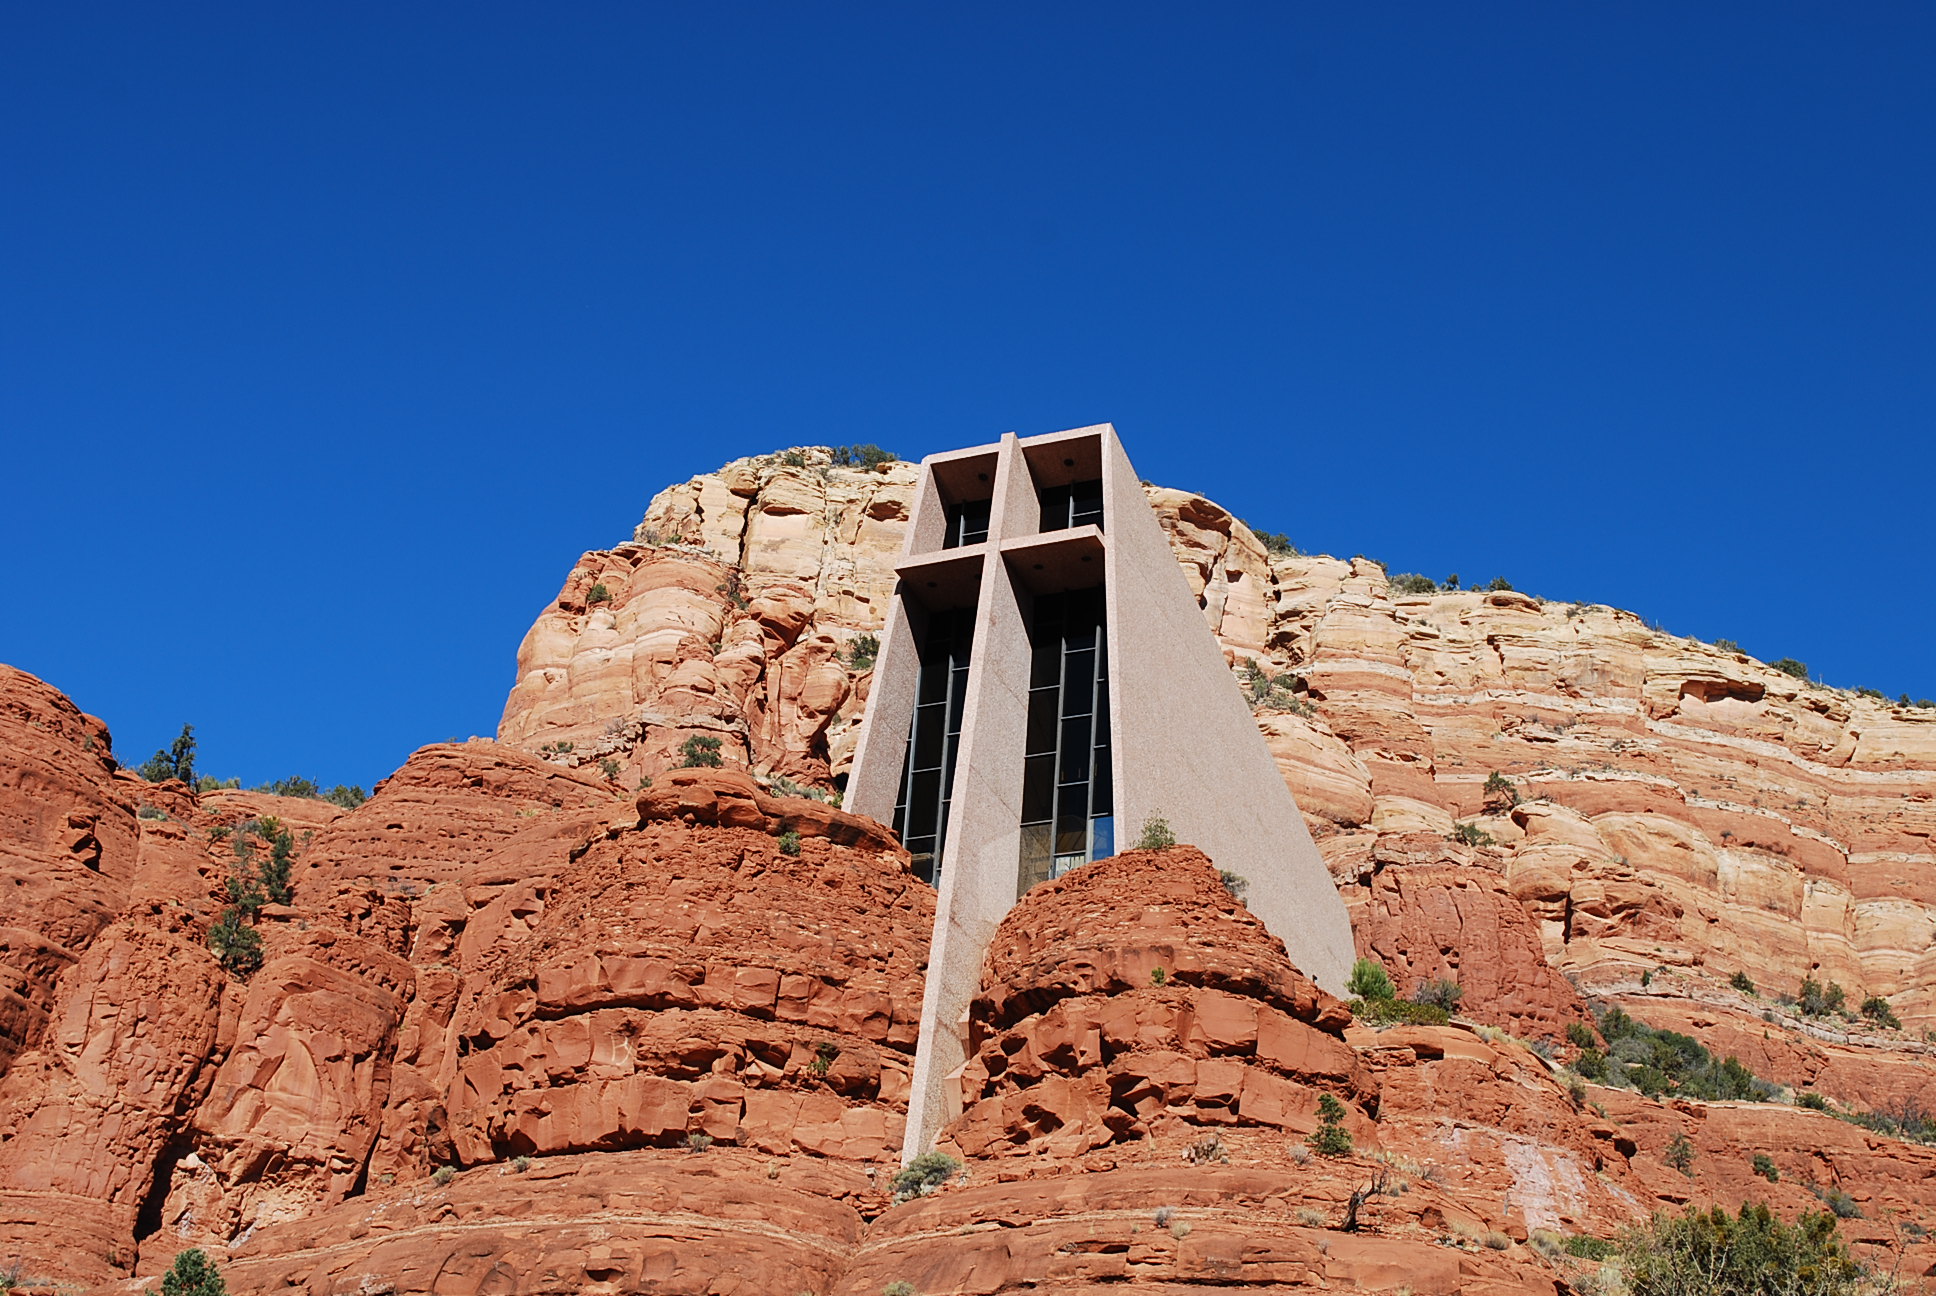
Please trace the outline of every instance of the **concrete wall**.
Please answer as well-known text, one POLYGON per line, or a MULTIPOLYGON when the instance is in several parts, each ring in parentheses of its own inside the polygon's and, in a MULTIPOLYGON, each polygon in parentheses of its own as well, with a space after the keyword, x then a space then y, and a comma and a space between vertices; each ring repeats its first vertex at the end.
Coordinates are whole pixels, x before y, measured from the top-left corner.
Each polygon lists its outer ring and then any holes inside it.
POLYGON ((1354 955, 1347 911, 1121 446, 1110 428, 1105 434, 1104 489, 1108 536, 1106 602, 1109 624, 1118 850, 1133 846, 1148 816, 1167 818, 1179 841, 1197 845, 1220 867, 1248 879, 1247 905, 1285 945, 1294 963, 1326 989, 1342 994, 1354 955))

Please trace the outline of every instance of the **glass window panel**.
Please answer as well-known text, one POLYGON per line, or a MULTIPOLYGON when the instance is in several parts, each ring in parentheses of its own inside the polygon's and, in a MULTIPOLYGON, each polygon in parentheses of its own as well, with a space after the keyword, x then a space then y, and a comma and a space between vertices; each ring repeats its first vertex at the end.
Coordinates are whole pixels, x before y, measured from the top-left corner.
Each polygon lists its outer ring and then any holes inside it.
POLYGON ((1092 794, 1091 812, 1098 815, 1113 812, 1113 775, 1110 749, 1106 745, 1097 747, 1095 754, 1095 763, 1091 785, 1092 794))
POLYGON ((1067 656, 1067 675, 1062 700, 1062 713, 1066 715, 1088 715, 1093 702, 1094 651, 1072 651, 1067 656))
POLYGON ((1057 729, 1057 718, 1055 712, 1055 698, 1053 690, 1037 690, 1030 696, 1025 750, 1027 754, 1052 753, 1054 749, 1057 729))
POLYGON ((1030 684, 1032 688, 1057 687, 1060 682, 1061 655, 1059 636, 1045 643, 1039 641, 1033 650, 1030 684))
POLYGON ((1087 716, 1064 720, 1062 724, 1059 781, 1065 783, 1086 783, 1089 777, 1090 759, 1090 740, 1089 721, 1087 716))
POLYGON ((919 671, 919 678, 917 698, 918 703, 938 703, 946 700, 949 672, 945 666, 924 660, 919 671))
POLYGON ((1058 830, 1055 837, 1056 849, 1057 857, 1073 855, 1079 859, 1087 854, 1087 825, 1085 821, 1073 828, 1058 830))
POLYGON ((961 718, 964 707, 969 675, 968 667, 964 663, 952 671, 951 703, 952 707, 952 716, 950 722, 951 731, 958 733, 961 727, 961 718))
POLYGON ((938 768, 942 764, 945 712, 941 705, 925 705, 917 709, 917 720, 912 751, 913 766, 917 770, 938 768))
MULTIPOLYGON (((1060 786, 1055 820, 1058 834, 1074 831, 1086 833, 1089 816, 1087 805, 1086 784, 1060 786)), ((1058 853, 1071 848, 1058 845, 1058 853)))
POLYGON ((1054 784, 1054 758, 1051 754, 1028 758, 1024 764, 1024 779, 1022 817, 1024 823, 1046 822, 1052 817, 1054 784))
POLYGON ((913 827, 917 832, 924 827, 933 823, 939 809, 941 772, 937 770, 915 771, 911 781, 910 813, 913 827))
POLYGON ((1092 834, 1091 859, 1107 858, 1115 853, 1113 829, 1113 817, 1105 815, 1093 819, 1091 828, 1092 834))

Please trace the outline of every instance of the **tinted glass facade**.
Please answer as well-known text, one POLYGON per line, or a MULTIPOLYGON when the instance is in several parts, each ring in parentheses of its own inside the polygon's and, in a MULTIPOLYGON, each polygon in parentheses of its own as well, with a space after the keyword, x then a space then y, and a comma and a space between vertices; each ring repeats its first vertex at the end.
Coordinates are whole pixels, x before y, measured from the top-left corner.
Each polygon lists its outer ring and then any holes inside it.
POLYGON ((1022 841, 1018 893, 1083 863, 1113 854, 1113 788, 1103 590, 1099 587, 1034 598, 1030 616, 1031 672, 1026 728, 1022 810, 1022 841))
POLYGON ((1103 484, 1099 478, 1063 486, 1043 488, 1038 493, 1041 508, 1040 531, 1047 532, 1085 525, 1103 526, 1103 484))
POLYGON ((974 610, 965 608, 931 614, 920 646, 916 696, 893 827, 910 853, 915 873, 931 884, 938 884, 969 672, 974 610))
POLYGON ((991 500, 977 500, 947 506, 944 548, 954 548, 982 542, 987 539, 991 513, 991 500))

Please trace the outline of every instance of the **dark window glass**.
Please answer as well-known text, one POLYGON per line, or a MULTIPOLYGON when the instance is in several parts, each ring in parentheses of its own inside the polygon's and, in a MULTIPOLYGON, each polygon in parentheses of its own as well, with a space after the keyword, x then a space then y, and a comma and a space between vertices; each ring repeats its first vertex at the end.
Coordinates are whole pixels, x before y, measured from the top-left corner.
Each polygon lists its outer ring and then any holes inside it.
POLYGON ((991 500, 979 500, 950 505, 947 510, 947 530, 943 546, 950 548, 979 543, 986 540, 990 521, 991 500))
POLYGON ((961 705, 966 690, 973 623, 973 612, 965 609, 933 614, 921 634, 915 708, 906 748, 893 826, 913 856, 916 874, 933 884, 939 880, 961 723, 961 705))
POLYGON ((1104 607, 1100 588, 1037 598, 1030 611, 1034 686, 1028 695, 1027 754, 1024 764, 1022 855, 1017 880, 1021 889, 1113 850, 1113 827, 1098 829, 1096 822, 1111 815, 1110 735, 1105 715, 1092 714, 1106 694, 1101 635, 1104 607))
POLYGON ((1039 492, 1040 510, 1040 530, 1045 532, 1092 524, 1100 527, 1103 523, 1102 484, 1099 478, 1063 486, 1045 488, 1039 492))

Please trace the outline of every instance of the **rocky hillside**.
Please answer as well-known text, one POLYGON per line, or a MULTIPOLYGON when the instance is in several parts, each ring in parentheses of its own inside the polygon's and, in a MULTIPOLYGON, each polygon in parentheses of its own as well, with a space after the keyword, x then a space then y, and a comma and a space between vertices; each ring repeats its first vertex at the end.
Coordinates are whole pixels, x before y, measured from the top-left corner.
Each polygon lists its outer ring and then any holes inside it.
POLYGON ((1197 851, 1131 852, 1032 891, 1001 926, 968 1025, 975 1050, 929 1194, 893 1184, 934 901, 882 827, 818 800, 845 770, 913 475, 906 465, 862 473, 811 452, 742 462, 658 496, 633 542, 584 557, 525 641, 499 741, 424 747, 359 807, 144 782, 117 766, 107 726, 34 677, 0 667, 0 879, 16 898, 0 924, 0 1272, 19 1262, 23 1288, 144 1291, 182 1248, 205 1247, 236 1293, 763 1293, 870 1296, 903 1281, 925 1296, 1187 1287, 1551 1295, 1583 1284, 1595 1266, 1560 1247, 1685 1202, 1768 1201, 1784 1214, 1835 1204, 1858 1247, 1936 1276, 1936 1147, 1892 1135, 1871 1113, 1908 1116, 1930 1101, 1936 716, 1813 687, 1747 659, 1653 633, 1629 615, 1499 593, 1396 598, 1376 564, 1275 555, 1207 500, 1151 492, 1349 902, 1360 941, 1401 987, 1451 978, 1464 994, 1450 1023, 1381 1025, 1309 984, 1197 851), (1592 1008, 1689 1034, 1773 1084, 1728 1102, 1578 1081, 1592 1008), (1892 1004, 1901 1026, 1783 1004, 1807 976, 1892 1004), (275 857, 293 859, 289 891, 230 913, 275 857), (720 739, 723 769, 672 769, 692 736, 720 739))
MULTIPOLYGON (((1553 1035, 1582 1012, 1576 989, 1759 1027, 1766 999, 1727 988, 1738 972, 1763 996, 1797 994, 1805 978, 1841 986, 1850 1005, 1886 998, 1904 1030, 1836 1019, 1781 1023, 1785 1037, 1765 1058, 1786 1082, 1812 1082, 1849 1101, 1874 1096, 1936 1028, 1936 712, 1815 685, 1732 651, 1651 630, 1635 614, 1500 591, 1400 596, 1378 563, 1273 553, 1241 522, 1203 497, 1152 487, 1147 491, 1309 823, 1352 907, 1361 945, 1414 980, 1449 976, 1465 986, 1473 1010, 1530 1035, 1553 1035)), ((868 471, 832 466, 824 449, 741 460, 656 496, 630 543, 585 555, 525 639, 499 738, 581 769, 610 768, 621 787, 676 762, 679 745, 695 733, 719 737, 728 763, 826 788, 844 772, 870 676, 851 645, 881 624, 917 473, 911 464, 868 471)))

